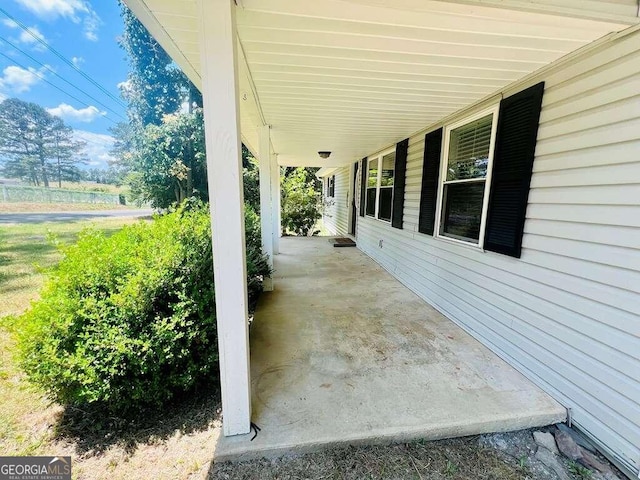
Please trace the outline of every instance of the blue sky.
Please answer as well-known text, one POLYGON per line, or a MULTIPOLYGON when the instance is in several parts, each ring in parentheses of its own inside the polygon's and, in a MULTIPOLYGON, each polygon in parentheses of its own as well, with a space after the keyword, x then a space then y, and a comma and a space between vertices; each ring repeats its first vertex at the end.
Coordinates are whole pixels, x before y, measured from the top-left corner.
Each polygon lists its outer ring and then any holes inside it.
POLYGON ((118 0, 3 0, 0 5, 0 99, 14 97, 39 104, 60 117, 77 132, 77 137, 87 142, 87 152, 92 167, 105 168, 112 140, 108 128, 126 116, 118 85, 126 80, 128 70, 124 52, 116 42, 123 28, 118 0), (119 101, 113 99, 45 46, 50 46, 119 101), (48 81, 76 98, 73 98, 50 85, 48 81), (2 10, 15 19, 17 23, 10 19, 2 10))

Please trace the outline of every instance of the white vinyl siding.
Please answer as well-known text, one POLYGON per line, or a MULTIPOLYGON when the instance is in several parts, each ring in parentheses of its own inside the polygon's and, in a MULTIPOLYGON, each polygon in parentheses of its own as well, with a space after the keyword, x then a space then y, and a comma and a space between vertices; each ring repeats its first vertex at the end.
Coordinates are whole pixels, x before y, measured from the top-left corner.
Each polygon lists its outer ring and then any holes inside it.
POLYGON ((531 80, 527 85, 505 90, 505 97, 542 80, 546 81, 521 259, 477 250, 417 232, 424 145, 424 131, 409 140, 403 231, 368 218, 358 217, 358 246, 412 290, 482 341, 570 409, 575 424, 603 445, 609 454, 636 472, 640 464, 640 32, 636 32, 531 80))
POLYGON ((331 204, 324 207, 323 218, 323 224, 332 235, 344 235, 348 233, 348 224, 349 202, 348 204, 350 169, 348 166, 339 169, 332 173, 331 176, 335 175, 335 190, 333 199, 325 197, 325 201, 331 204))

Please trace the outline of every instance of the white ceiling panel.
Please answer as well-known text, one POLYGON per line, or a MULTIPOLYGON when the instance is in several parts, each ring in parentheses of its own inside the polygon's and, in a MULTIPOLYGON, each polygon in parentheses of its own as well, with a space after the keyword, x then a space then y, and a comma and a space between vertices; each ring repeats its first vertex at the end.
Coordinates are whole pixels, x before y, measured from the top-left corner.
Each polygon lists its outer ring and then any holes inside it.
MULTIPOLYGON (((237 19, 239 42, 240 98, 243 141, 256 151, 258 126, 266 123, 272 126, 272 143, 280 164, 287 165, 340 166, 394 143, 427 126, 434 123, 604 35, 634 22, 633 0, 562 0, 454 0, 450 1, 410 0, 238 0, 237 19), (320 149, 334 152, 328 160, 320 160, 316 154, 320 149), (495 8, 498 3, 512 8, 495 8)), ((129 5, 198 86, 200 61, 197 0, 126 0, 129 5)))

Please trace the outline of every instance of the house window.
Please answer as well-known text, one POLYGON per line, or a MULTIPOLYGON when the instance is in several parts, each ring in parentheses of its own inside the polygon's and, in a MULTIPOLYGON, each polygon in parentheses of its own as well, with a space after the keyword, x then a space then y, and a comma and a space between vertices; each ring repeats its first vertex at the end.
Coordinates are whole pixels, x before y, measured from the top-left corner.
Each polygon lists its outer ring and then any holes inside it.
POLYGON ((328 196, 330 197, 334 197, 335 195, 335 175, 334 175, 328 178, 328 196))
POLYGON ((393 198, 393 191, 395 168, 395 149, 377 156, 369 158, 368 163, 367 188, 366 191, 366 215, 388 222, 391 221, 393 198))
POLYGON ((366 215, 375 217, 376 213, 377 180, 378 176, 378 158, 374 159, 369 159, 368 164, 367 186, 366 191, 366 215))
POLYGON ((458 123, 445 127, 444 152, 440 182, 438 236, 482 246, 487 213, 488 195, 492 165, 498 112, 498 106, 458 123))
POLYGON ((517 258, 521 257, 527 207, 535 154, 540 115, 545 84, 541 82, 501 100, 499 104, 464 120, 426 133, 418 226, 420 232, 453 242, 476 246, 485 250, 517 258))

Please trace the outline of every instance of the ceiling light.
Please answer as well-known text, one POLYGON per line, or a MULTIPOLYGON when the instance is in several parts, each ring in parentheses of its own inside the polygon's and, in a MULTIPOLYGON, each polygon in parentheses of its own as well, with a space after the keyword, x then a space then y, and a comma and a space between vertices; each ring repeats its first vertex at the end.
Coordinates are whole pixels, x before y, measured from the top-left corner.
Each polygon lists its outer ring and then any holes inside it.
POLYGON ((331 153, 330 151, 319 151, 318 154, 321 157, 319 158, 326 159, 330 157, 331 153))

